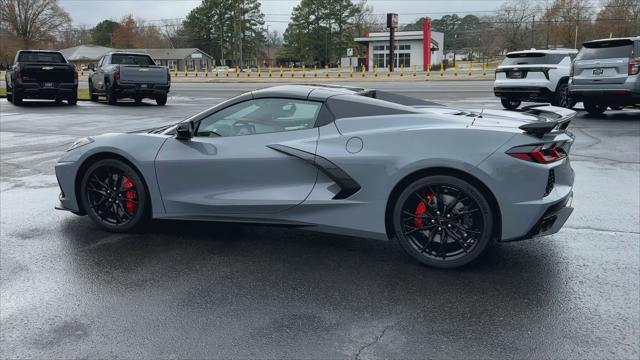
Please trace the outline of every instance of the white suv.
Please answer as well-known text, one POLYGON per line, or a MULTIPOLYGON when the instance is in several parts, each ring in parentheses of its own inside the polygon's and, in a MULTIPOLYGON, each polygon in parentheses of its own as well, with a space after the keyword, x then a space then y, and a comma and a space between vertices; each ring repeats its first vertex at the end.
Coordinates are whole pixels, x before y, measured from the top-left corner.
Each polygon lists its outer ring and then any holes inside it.
POLYGON ((575 105, 575 101, 570 98, 568 88, 572 61, 579 51, 573 49, 561 49, 539 50, 532 49, 527 51, 509 52, 502 64, 497 68, 495 73, 494 92, 495 96, 500 97, 503 106, 507 109, 513 110, 519 107, 522 101, 541 102, 549 102, 556 106, 571 108, 575 105))

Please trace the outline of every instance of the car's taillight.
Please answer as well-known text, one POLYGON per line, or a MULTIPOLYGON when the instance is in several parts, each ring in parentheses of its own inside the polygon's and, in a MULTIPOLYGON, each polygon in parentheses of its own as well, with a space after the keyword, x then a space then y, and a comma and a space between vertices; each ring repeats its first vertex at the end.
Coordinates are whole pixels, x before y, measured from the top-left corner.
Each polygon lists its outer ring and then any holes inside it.
POLYGON ((639 72, 640 74, 640 61, 637 59, 633 57, 632 56, 629 60, 628 69, 628 75, 637 75, 639 72))
POLYGON ((119 81, 120 79, 120 67, 121 66, 117 65, 114 70, 114 80, 115 80, 119 81))
POLYGON ((22 75, 21 73, 21 69, 19 65, 17 66, 16 67, 16 71, 15 73, 16 79, 21 79, 22 75))
POLYGON ((515 147, 506 152, 507 154, 518 159, 543 164, 547 164, 564 159, 567 155, 565 151, 559 145, 559 143, 549 143, 547 144, 539 144, 515 147))

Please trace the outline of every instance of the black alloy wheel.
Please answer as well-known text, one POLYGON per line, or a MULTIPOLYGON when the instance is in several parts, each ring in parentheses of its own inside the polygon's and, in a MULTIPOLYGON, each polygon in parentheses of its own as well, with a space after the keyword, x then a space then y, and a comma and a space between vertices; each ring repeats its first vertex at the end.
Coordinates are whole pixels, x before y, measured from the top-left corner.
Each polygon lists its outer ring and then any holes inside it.
POLYGON ((468 264, 484 253, 491 240, 493 225, 493 216, 489 205, 483 194, 472 185, 460 179, 449 176, 432 176, 420 179, 408 186, 400 195, 394 209, 394 228, 396 236, 405 251, 422 263, 430 266, 442 268, 454 268, 468 264))
POLYGON ((140 177, 131 167, 123 162, 116 160, 107 159, 96 162, 85 172, 81 186, 81 199, 85 210, 92 220, 101 227, 109 231, 120 232, 130 230, 142 224, 146 218, 147 206, 147 191, 140 177))
POLYGON ((567 83, 563 83, 559 85, 559 86, 556 92, 554 104, 553 105, 561 107, 570 109, 574 107, 576 102, 572 100, 569 92, 569 88, 567 83))
POLYGON ((514 110, 518 108, 521 104, 521 102, 520 100, 516 100, 505 98, 501 98, 501 102, 504 108, 510 110, 514 110))

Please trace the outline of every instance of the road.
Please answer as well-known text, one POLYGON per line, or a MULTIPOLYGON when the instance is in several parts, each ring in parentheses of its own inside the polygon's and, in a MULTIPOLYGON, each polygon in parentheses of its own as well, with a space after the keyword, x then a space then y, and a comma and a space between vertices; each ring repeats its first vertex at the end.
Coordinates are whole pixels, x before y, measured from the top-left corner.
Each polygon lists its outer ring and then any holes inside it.
MULTIPOLYGON (((574 213, 560 233, 547 238, 499 245, 475 266, 455 271, 435 270, 419 265, 392 243, 274 227, 186 222, 154 222, 151 230, 134 234, 110 234, 97 230, 87 218, 52 210, 59 194, 52 166, 74 138, 98 133, 128 131, 177 121, 242 92, 258 87, 254 84, 175 84, 167 107, 123 103, 115 107, 81 101, 75 108, 34 102, 18 109, 0 99, 0 358, 324 358, 599 358, 638 359, 640 348, 640 111, 611 111, 596 119, 581 111, 570 127, 577 137, 571 156, 576 175, 574 213)), ((380 83, 378 87, 462 107, 499 108, 499 102, 490 94, 491 82, 380 83)))

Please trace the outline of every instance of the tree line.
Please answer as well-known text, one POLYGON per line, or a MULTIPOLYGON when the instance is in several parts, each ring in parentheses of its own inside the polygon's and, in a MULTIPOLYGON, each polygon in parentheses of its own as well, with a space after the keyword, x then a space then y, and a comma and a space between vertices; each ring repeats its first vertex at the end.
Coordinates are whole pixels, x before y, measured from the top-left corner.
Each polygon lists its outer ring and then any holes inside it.
MULTIPOLYGON (((337 63, 351 47, 355 56, 363 56, 363 47, 353 42, 354 38, 373 31, 385 31, 384 14, 373 14, 373 8, 364 0, 302 0, 294 8, 285 32, 270 31, 258 0, 204 0, 183 19, 169 20, 153 23, 128 15, 118 21, 105 20, 92 27, 72 27, 70 15, 59 5, 59 0, 0 0, 0 62, 7 63, 18 48, 62 48, 85 44, 93 44, 116 48, 163 48, 196 47, 211 55, 218 64, 247 66, 262 64, 276 52, 278 61, 322 66, 337 63)), ((445 33, 444 51, 469 52, 489 57, 507 50, 554 47, 573 47, 588 39, 615 36, 631 36, 640 34, 640 0, 508 0, 490 15, 466 15, 448 14, 432 20, 432 30, 445 33)), ((401 30, 421 30, 422 17, 402 26, 401 30)))

